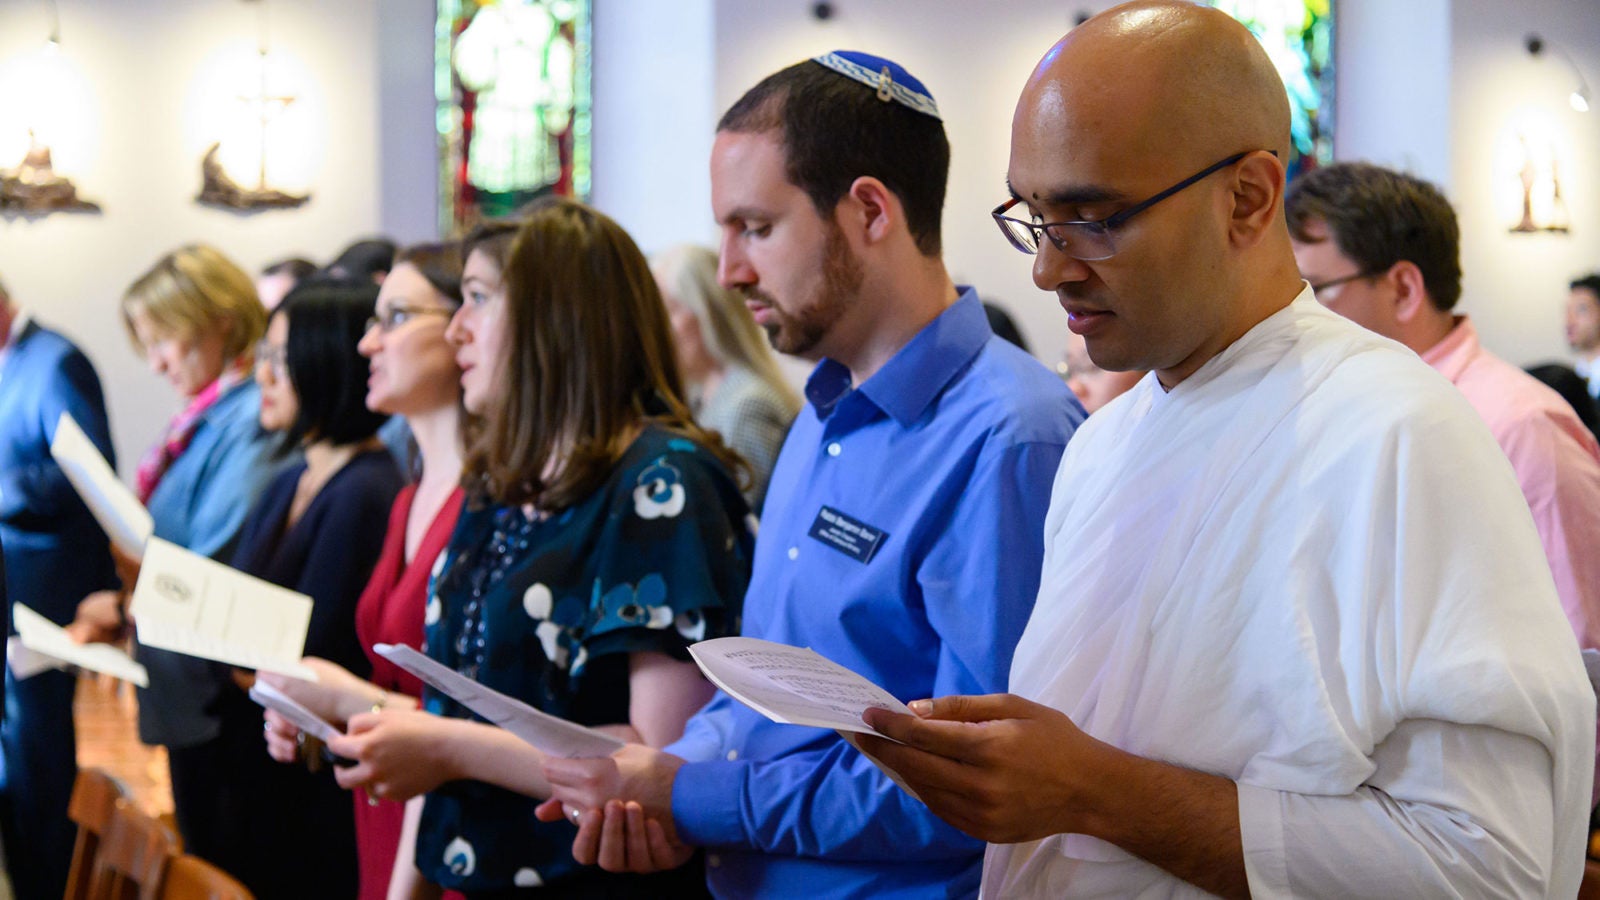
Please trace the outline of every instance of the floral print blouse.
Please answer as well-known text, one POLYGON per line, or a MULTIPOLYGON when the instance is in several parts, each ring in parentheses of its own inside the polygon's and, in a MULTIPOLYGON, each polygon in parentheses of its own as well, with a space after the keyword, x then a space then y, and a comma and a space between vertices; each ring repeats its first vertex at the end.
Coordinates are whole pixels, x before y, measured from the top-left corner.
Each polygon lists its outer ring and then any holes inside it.
MULTIPOLYGON (((588 726, 629 722, 629 653, 655 650, 686 661, 691 642, 739 633, 739 614, 750 571, 754 524, 736 483, 721 463, 700 444, 658 426, 647 426, 626 452, 606 482, 582 502, 544 518, 517 507, 467 505, 436 568, 426 612, 425 649, 429 656, 465 675, 550 713, 588 726)), ((569 855, 576 828, 567 822, 543 823, 534 818, 536 800, 482 783, 459 781, 445 784, 426 798, 417 844, 416 865, 432 882, 470 894, 546 885, 599 875, 598 870, 579 866, 569 855)), ((464 718, 473 715, 448 697, 428 689, 423 703, 434 714, 464 718)), ((641 881, 641 895, 654 893, 641 881)))

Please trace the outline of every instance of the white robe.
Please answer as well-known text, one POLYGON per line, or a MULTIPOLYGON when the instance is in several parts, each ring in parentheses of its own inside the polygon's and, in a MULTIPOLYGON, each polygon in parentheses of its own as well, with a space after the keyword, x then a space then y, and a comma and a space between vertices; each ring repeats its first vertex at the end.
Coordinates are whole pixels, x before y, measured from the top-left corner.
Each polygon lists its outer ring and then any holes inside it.
MULTIPOLYGON (((1320 308, 1307 290, 1167 394, 1151 376, 1081 426, 1061 463, 1046 524, 1046 553, 1038 602, 1015 655, 1012 692, 1064 711, 1090 735, 1138 754, 1238 781, 1242 837, 1252 894, 1258 897, 1574 896, 1582 870, 1594 759, 1595 701, 1524 500, 1505 457, 1469 403, 1415 355, 1320 308)), ((1111 844, 1081 835, 1059 835, 1041 841, 989 847, 984 872, 985 897, 1185 897, 1205 894, 1111 844)))

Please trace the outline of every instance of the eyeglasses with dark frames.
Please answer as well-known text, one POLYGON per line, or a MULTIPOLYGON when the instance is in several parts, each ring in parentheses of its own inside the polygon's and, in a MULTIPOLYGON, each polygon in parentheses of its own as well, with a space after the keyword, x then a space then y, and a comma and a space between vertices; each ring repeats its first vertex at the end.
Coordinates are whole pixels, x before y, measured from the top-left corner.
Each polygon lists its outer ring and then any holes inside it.
MULTIPOLYGON (((1048 237, 1057 250, 1081 261, 1097 261, 1107 259, 1117 253, 1113 233, 1140 213, 1207 177, 1240 161, 1255 151, 1244 151, 1217 162, 1144 200, 1097 221, 1069 221, 1048 223, 1018 219, 1005 214, 1024 200, 1015 197, 998 206, 991 214, 1002 232, 1013 246, 1020 251, 1031 255, 1038 253, 1041 233, 1048 237)), ((1266 151, 1276 156, 1276 151, 1266 151)))
POLYGON ((1323 293, 1328 289, 1345 284, 1352 281, 1375 277, 1382 272, 1363 270, 1351 274, 1316 283, 1309 284, 1314 295, 1323 293))

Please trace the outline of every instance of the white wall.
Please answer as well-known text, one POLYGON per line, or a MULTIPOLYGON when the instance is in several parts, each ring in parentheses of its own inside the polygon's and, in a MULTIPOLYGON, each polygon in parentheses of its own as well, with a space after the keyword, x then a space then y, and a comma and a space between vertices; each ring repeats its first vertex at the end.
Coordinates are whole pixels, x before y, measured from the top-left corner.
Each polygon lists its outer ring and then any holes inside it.
POLYGON ((1561 324, 1568 283, 1574 276, 1600 269, 1600 105, 1586 114, 1573 111, 1566 100, 1576 83, 1569 67, 1554 57, 1532 58, 1523 47, 1523 35, 1533 31, 1562 44, 1582 68, 1592 89, 1600 86, 1600 0, 1456 0, 1452 7, 1451 192, 1461 227, 1464 278, 1462 308, 1474 317, 1489 347, 1519 365, 1568 356, 1561 324), (1561 188, 1573 218, 1571 234, 1510 234, 1508 229, 1520 218, 1520 185, 1516 178, 1515 127, 1531 121, 1532 128, 1546 131, 1555 144, 1561 165, 1561 188))
POLYGON ((1335 153, 1339 159, 1362 160, 1400 169, 1447 187, 1450 182, 1451 116, 1451 0, 1336 0, 1335 153))
MULTIPOLYGON (((57 160, 105 211, 99 215, 57 214, 42 218, 0 217, 0 272, 14 297, 44 321, 72 336, 95 361, 105 384, 120 461, 125 474, 160 431, 177 402, 168 386, 148 373, 125 339, 115 308, 124 288, 164 252, 184 242, 207 240, 250 269, 295 252, 323 259, 356 237, 376 230, 380 209, 377 159, 384 153, 378 132, 377 0, 319 3, 312 0, 272 0, 273 49, 303 63, 306 87, 301 101, 310 135, 306 174, 315 195, 302 209, 239 215, 195 205, 208 122, 196 120, 195 96, 216 85, 208 67, 229 50, 247 55, 255 45, 255 6, 218 0, 165 0, 159 3, 129 3, 122 0, 79 0, 61 5, 64 56, 88 90, 88 146, 58 149, 57 160)), ((0 64, 33 52, 47 34, 42 3, 0 3, 0 64)))
POLYGON ((439 237, 439 146, 436 127, 433 53, 436 16, 436 0, 381 0, 381 15, 377 16, 378 127, 381 136, 375 163, 379 177, 380 231, 403 245, 439 237))
POLYGON ((713 0, 595 0, 593 22, 593 203, 628 229, 647 254, 684 241, 711 242, 716 235, 710 212, 708 162, 716 118, 721 111, 714 108, 713 0))

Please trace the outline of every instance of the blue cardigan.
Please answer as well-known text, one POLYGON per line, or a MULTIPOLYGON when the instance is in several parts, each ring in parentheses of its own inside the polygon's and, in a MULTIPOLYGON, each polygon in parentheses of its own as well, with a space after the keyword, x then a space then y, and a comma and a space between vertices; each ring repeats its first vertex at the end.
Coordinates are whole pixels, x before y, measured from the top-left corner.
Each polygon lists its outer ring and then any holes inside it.
MULTIPOLYGON (((261 431, 258 422, 260 399, 256 383, 248 380, 230 389, 203 414, 186 449, 169 467, 146 504, 154 521, 154 535, 208 557, 228 562, 245 519, 263 489, 280 470, 299 461, 297 454, 273 458, 279 436, 261 431)), ((220 721, 208 710, 231 682, 227 666, 140 645, 136 656, 149 670, 150 686, 139 693, 139 731, 142 742, 180 748, 208 742, 220 732, 220 721)))

